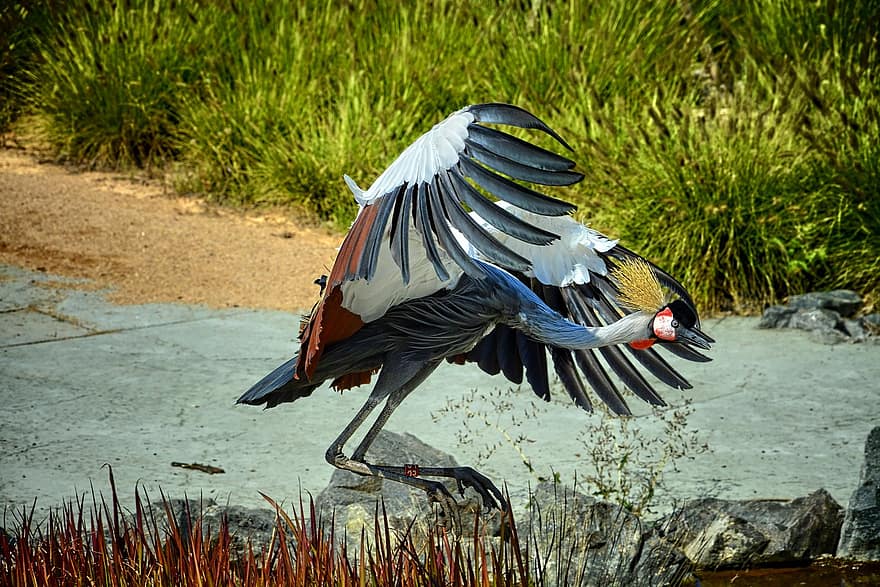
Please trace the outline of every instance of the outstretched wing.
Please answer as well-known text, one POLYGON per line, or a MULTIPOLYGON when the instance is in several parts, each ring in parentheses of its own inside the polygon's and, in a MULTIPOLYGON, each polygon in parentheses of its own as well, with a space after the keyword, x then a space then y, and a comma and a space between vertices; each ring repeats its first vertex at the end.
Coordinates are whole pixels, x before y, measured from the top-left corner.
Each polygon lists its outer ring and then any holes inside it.
POLYGON ((463 272, 480 279, 483 271, 473 260, 475 253, 504 267, 527 272, 531 267, 530 260, 499 241, 497 234, 538 247, 553 242, 559 235, 521 219, 507 208, 496 205, 494 197, 540 217, 565 215, 576 209, 573 205, 540 193, 520 182, 554 186, 571 185, 584 177, 573 170, 573 161, 484 124, 501 124, 545 132, 570 151, 569 145, 552 129, 527 111, 506 104, 485 104, 466 107, 448 117, 414 142, 365 191, 358 188, 350 178, 345 178, 362 208, 342 245, 327 282, 325 294, 303 334, 298 373, 310 376, 324 346, 351 335, 365 323, 380 317, 392 306, 454 285, 463 272))
POLYGON ((479 278, 482 272, 462 245, 468 243, 491 261, 521 270, 529 269, 531 263, 505 246, 466 212, 464 206, 499 232, 529 243, 543 245, 553 241, 557 235, 539 228, 496 206, 474 186, 519 208, 542 216, 561 216, 573 211, 576 206, 547 196, 512 180, 555 186, 570 185, 581 180, 583 175, 573 171, 573 161, 481 124, 496 123, 542 130, 570 149, 569 145, 543 122, 524 110, 505 104, 485 104, 468 107, 453 114, 416 140, 384 171, 368 190, 363 191, 346 178, 362 208, 352 230, 351 245, 342 249, 337 263, 341 263, 340 280, 371 279, 376 275, 382 244, 389 242, 393 260, 400 270, 403 284, 410 283, 412 266, 426 256, 440 282, 450 277, 450 267, 441 256, 441 251, 463 270, 479 278), (425 251, 414 251, 409 248, 411 229, 417 233, 425 251))
MULTIPOLYGON (((653 405, 666 405, 644 374, 644 370, 672 388, 689 389, 691 385, 654 349, 658 346, 687 360, 703 362, 711 359, 682 343, 662 343, 642 350, 627 345, 575 351, 552 347, 530 340, 521 332, 499 325, 462 358, 475 362, 489 374, 503 373, 511 382, 521 384, 524 375, 537 395, 545 399, 550 397, 547 355, 551 358, 554 369, 564 387, 576 404, 587 410, 593 409, 587 391, 590 387, 610 409, 619 414, 631 413, 610 372, 640 398, 653 405)), ((608 276, 612 269, 622 261, 641 257, 570 218, 540 219, 520 211, 512 211, 525 220, 561 234, 559 240, 545 247, 535 248, 511 242, 501 235, 502 242, 533 261, 533 267, 526 272, 513 272, 550 307, 572 322, 594 327, 611 324, 632 311, 618 302, 618 284, 608 276)), ((656 265, 650 264, 661 285, 677 296, 698 316, 690 295, 680 283, 656 265)))

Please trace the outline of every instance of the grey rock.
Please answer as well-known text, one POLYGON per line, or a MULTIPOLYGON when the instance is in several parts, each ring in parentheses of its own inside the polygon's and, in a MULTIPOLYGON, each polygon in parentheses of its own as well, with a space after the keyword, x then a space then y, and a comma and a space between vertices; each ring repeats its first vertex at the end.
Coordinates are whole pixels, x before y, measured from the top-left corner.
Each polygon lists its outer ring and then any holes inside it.
POLYGON ((855 341, 863 341, 870 335, 864 326, 864 325, 862 320, 858 320, 847 318, 842 321, 843 330, 855 341))
POLYGON ((849 290, 835 290, 824 292, 812 292, 804 294, 790 296, 788 305, 795 308, 807 310, 827 309, 835 312, 844 317, 850 317, 854 315, 862 305, 862 299, 856 292, 849 290))
POLYGON ((528 530, 530 555, 543 576, 535 579, 537 584, 560 585, 624 585, 645 586, 677 584, 692 571, 693 565, 679 549, 644 525, 638 517, 620 506, 600 501, 557 484, 542 482, 532 495, 527 527, 522 521, 518 523, 521 544, 524 528, 528 530))
POLYGON ((706 498, 687 502, 682 509, 661 521, 660 526, 667 539, 680 546, 684 552, 698 567, 711 570, 749 566, 802 565, 823 554, 831 554, 835 552, 843 519, 842 507, 825 491, 821 489, 805 497, 792 500, 755 500, 735 501, 706 498))
POLYGON ((822 331, 827 331, 836 330, 840 324, 840 315, 831 310, 823 309, 815 309, 796 313, 791 316, 790 327, 804 330, 813 331, 817 330, 822 331))
MULTIPOLYGON (((250 508, 232 505, 225 506, 219 505, 213 500, 169 499, 165 501, 154 501, 146 512, 147 517, 155 520, 160 533, 160 540, 167 538, 172 526, 169 516, 185 540, 198 527, 201 531, 204 539, 212 541, 217 539, 225 522, 229 532, 231 556, 233 561, 247 554, 249 546, 257 554, 270 545, 273 533, 277 527, 275 512, 267 508, 250 508)), ((152 532, 153 526, 148 522, 145 526, 147 533, 152 532)), ((293 540, 288 532, 288 542, 293 540)))
POLYGON ((760 328, 784 328, 789 327, 792 316, 797 312, 797 309, 779 305, 774 305, 765 309, 758 326, 760 328))
POLYGON ((880 335, 880 314, 872 314, 858 319, 850 318, 858 309, 862 302, 857 293, 847 290, 837 290, 829 292, 815 292, 792 296, 788 306, 775 305, 766 308, 757 327, 762 328, 794 328, 808 331, 812 339, 822 344, 837 344, 845 342, 858 342, 873 341, 875 335, 880 335))
MULTIPOLYGON (((417 545, 425 537, 428 531, 440 521, 424 491, 393 481, 361 476, 347 471, 335 470, 327 487, 316 498, 316 509, 322 521, 332 520, 334 536, 344 540, 349 552, 357 552, 362 534, 371 544, 375 536, 375 520, 384 523, 385 516, 395 537, 409 532, 417 545)), ((423 466, 453 467, 458 465, 453 457, 424 443, 411 434, 398 434, 384 429, 377 436, 366 456, 367 461, 374 464, 399 465, 414 463, 423 466)), ((480 515, 482 504, 480 497, 469 487, 461 497, 454 480, 447 480, 443 482, 456 499, 464 533, 474 529, 474 516, 480 515)), ((481 516, 483 523, 489 527, 488 534, 496 534, 500 526, 498 513, 494 511, 488 516, 481 516)))
POLYGON ((791 315, 789 327, 808 331, 812 339, 822 344, 836 344, 851 341, 844 329, 843 321, 837 312, 826 309, 814 309, 812 310, 800 310, 791 315))
POLYGON ((850 342, 856 342, 856 340, 850 338, 842 331, 835 329, 816 329, 808 332, 808 336, 817 343, 828 345, 832 345, 850 342))
POLYGON ((850 499, 845 515, 837 552, 839 558, 867 561, 880 561, 880 425, 869 433, 865 448, 865 459, 862 466, 859 484, 850 499))
POLYGON ((861 317, 860 322, 867 332, 873 336, 880 336, 880 313, 872 313, 861 317))

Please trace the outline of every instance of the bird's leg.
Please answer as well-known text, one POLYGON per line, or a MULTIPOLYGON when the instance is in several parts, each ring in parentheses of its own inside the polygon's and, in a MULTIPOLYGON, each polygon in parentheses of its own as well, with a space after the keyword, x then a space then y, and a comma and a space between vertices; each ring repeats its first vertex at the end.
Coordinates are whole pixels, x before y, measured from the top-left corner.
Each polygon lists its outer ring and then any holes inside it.
POLYGON ((331 464, 335 464, 335 460, 343 455, 342 451, 345 444, 351 437, 378 404, 381 400, 372 393, 358 412, 327 450, 325 454, 325 459, 331 464))
POLYGON ((355 460, 363 460, 367 451, 392 414, 415 387, 411 389, 401 388, 392 392, 387 399, 385 405, 353 453, 351 458, 355 460))
MULTIPOLYGON (((409 479, 425 476, 446 477, 455 479, 458 485, 459 491, 463 496, 465 487, 473 487, 481 497, 484 506, 489 510, 493 508, 507 512, 508 506, 501 491, 486 477, 471 467, 424 467, 408 465, 402 466, 378 465, 371 465, 376 469, 388 474, 402 475, 409 479)), ((363 462, 367 451, 394 411, 415 387, 405 386, 390 393, 382 410, 358 446, 352 454, 351 459, 355 461, 363 462)), ((415 383, 416 387, 421 381, 415 383)))
POLYGON ((421 489, 427 493, 430 501, 438 503, 443 511, 444 519, 450 521, 456 527, 460 527, 454 499, 443 483, 419 478, 371 464, 364 460, 365 453, 394 410, 412 390, 416 388, 438 365, 440 361, 432 361, 428 363, 400 363, 396 361, 386 363, 371 394, 363 406, 325 453, 327 462, 338 468, 366 476, 374 476, 399 482, 421 489), (378 404, 387 397, 386 405, 350 459, 344 455, 343 450, 345 444, 378 404))
POLYGON ((388 398, 386 405, 354 453, 353 460, 362 460, 365 452, 394 410, 410 392, 423 382, 438 365, 440 361, 422 362, 410 362, 392 359, 386 362, 369 397, 356 415, 326 451, 325 458, 331 465, 341 454, 345 444, 381 401, 388 398))

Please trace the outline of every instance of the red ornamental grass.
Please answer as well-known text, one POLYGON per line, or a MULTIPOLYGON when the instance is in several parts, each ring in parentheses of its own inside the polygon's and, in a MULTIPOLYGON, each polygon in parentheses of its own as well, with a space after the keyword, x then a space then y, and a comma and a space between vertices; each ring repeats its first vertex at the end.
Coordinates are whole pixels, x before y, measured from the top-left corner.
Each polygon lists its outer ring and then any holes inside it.
POLYGON ((34 523, 35 504, 13 515, 12 534, 0 534, 0 585, 61 587, 107 585, 279 586, 337 585, 341 586, 442 584, 452 586, 528 585, 529 567, 520 552, 520 544, 513 519, 505 526, 498 546, 488 541, 477 518, 473 538, 459 538, 439 527, 428 532, 425 541, 418 546, 410 531, 396 533, 390 527, 386 511, 377 507, 371 541, 363 530, 358 551, 351 556, 342 540, 337 543, 332 518, 327 526, 321 521, 311 498, 288 514, 271 498, 264 496, 276 512, 276 525, 268 544, 249 544, 243 553, 236 556, 228 526, 224 519, 216 535, 203 532, 201 516, 192 516, 187 505, 186 518, 193 521, 190 527, 180 527, 167 497, 162 494, 162 512, 145 503, 140 493, 136 491, 134 513, 126 512, 120 503, 113 475, 109 470, 111 502, 91 491, 91 504, 82 497, 52 511, 43 523, 34 523))

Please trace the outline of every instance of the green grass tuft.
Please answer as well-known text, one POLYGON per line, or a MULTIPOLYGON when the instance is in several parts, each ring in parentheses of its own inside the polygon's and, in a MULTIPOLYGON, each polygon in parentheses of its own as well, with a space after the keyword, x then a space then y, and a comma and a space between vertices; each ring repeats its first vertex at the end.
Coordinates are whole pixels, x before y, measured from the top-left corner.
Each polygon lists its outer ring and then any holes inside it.
POLYGON ((596 222, 609 225, 628 246, 662 262, 665 268, 688 284, 693 294, 711 309, 748 309, 747 304, 768 302, 805 285, 803 269, 810 269, 813 253, 803 241, 804 223, 810 221, 810 210, 805 209, 805 197, 823 199, 823 187, 816 185, 810 175, 810 158, 797 135, 784 129, 793 115, 788 108, 784 94, 762 113, 746 98, 733 97, 714 108, 660 103, 646 107, 641 115, 599 129, 590 147, 592 159, 603 163, 590 168, 588 184, 598 188, 593 197, 603 201, 596 222), (616 146, 620 135, 628 138, 616 146))
POLYGON ((120 2, 114 4, 75 2, 57 20, 54 33, 39 41, 38 52, 41 64, 33 74, 38 84, 34 107, 44 119, 44 131, 61 155, 90 165, 111 166, 127 165, 150 166, 177 155, 171 140, 179 124, 182 98, 201 90, 201 73, 208 58, 216 50, 208 31, 199 26, 198 14, 171 0, 153 0, 142 2, 120 2))

